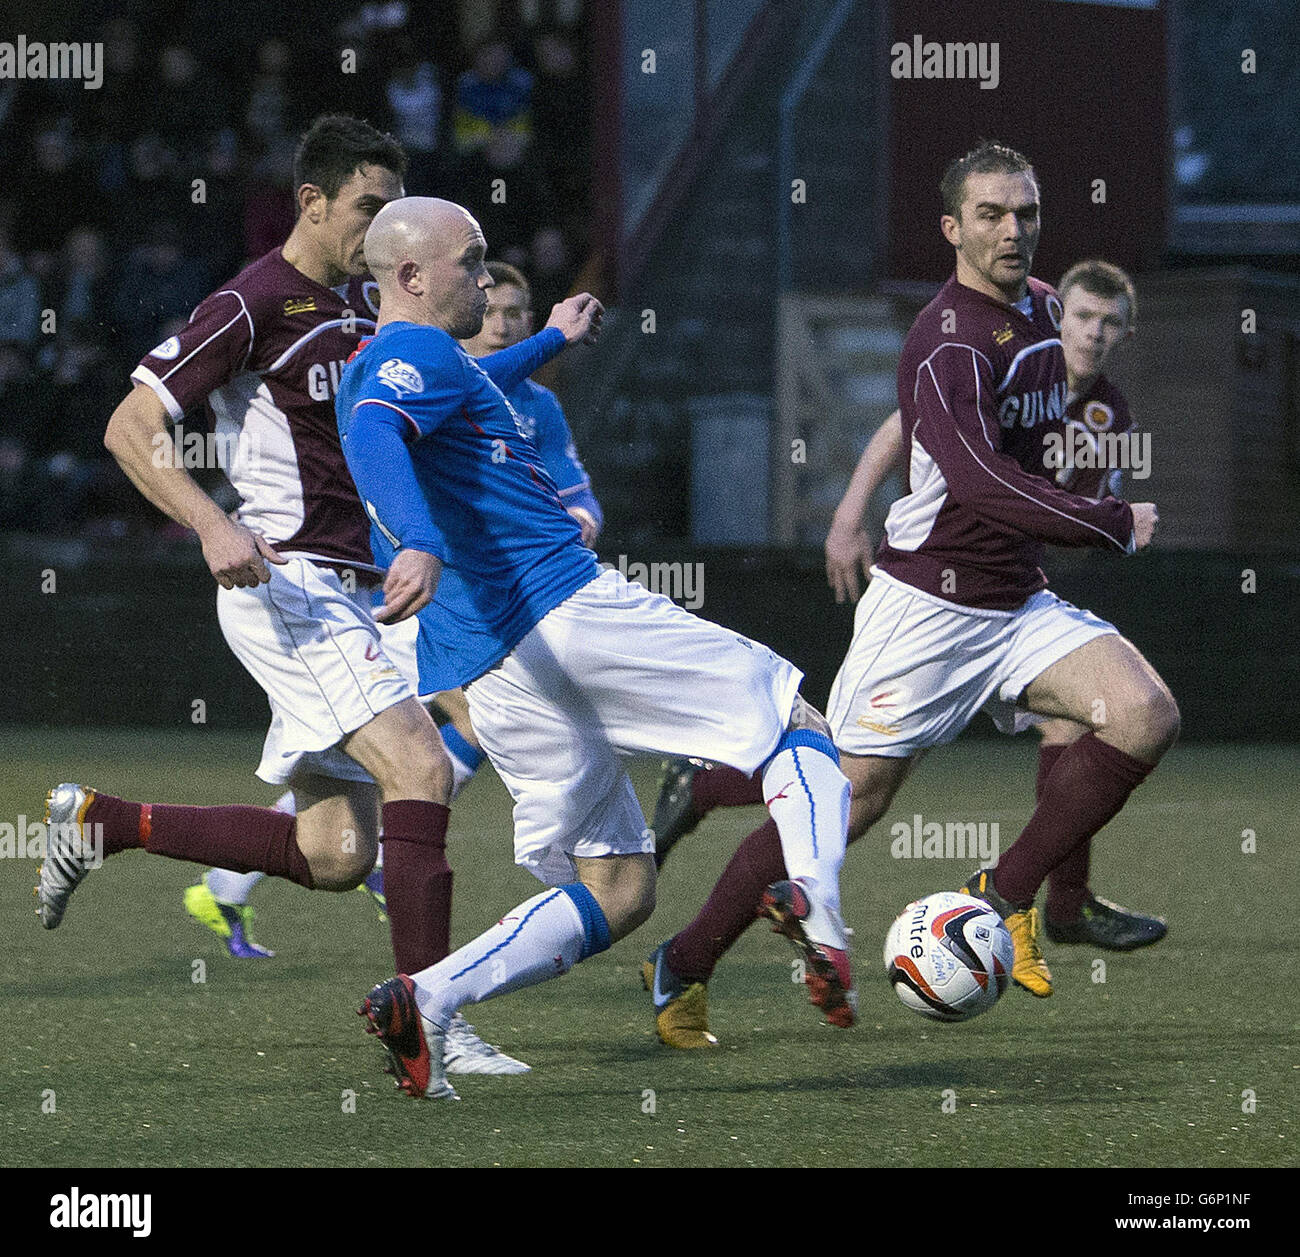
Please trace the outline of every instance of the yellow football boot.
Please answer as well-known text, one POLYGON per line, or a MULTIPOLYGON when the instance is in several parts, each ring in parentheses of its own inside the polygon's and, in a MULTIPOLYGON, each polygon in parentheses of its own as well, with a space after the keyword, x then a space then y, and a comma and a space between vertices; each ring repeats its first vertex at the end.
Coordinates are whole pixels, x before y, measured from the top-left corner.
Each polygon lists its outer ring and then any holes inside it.
POLYGON ((667 943, 660 945, 642 965, 641 974, 644 988, 652 993, 656 1011, 656 1027, 659 1038, 666 1046, 686 1050, 717 1046, 718 1040, 708 1029, 707 987, 702 983, 682 984, 663 959, 667 943))
POLYGON ((1052 978, 1041 949, 1041 926, 1039 914, 1035 906, 1019 911, 999 895, 993 885, 991 869, 980 869, 972 876, 958 892, 987 902, 1004 920, 1014 944, 1013 981, 1036 997, 1043 998, 1049 997, 1053 994, 1052 978))

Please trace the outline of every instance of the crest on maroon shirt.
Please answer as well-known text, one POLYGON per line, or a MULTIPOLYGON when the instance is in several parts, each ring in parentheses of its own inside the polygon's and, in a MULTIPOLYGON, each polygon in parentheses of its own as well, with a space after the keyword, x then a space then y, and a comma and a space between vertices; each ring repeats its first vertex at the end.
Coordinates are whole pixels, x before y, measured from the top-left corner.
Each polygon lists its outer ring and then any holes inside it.
POLYGON ((1103 402, 1094 399, 1087 402, 1083 409, 1083 420, 1090 429, 1095 432, 1105 432, 1111 429, 1115 420, 1115 413, 1112 407, 1103 402))

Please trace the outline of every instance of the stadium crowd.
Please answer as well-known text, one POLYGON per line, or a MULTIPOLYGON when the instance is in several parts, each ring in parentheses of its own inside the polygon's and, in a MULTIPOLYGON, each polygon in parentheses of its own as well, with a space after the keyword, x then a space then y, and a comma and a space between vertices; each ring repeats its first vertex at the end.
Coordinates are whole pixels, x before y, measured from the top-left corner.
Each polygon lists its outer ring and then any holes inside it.
POLYGON ((133 367, 150 348, 173 333, 207 292, 286 239, 296 215, 290 173, 295 144, 314 116, 322 112, 354 112, 398 137, 409 155, 408 193, 450 196, 477 211, 493 256, 522 267, 532 280, 537 311, 564 296, 587 246, 589 163, 586 52, 580 0, 501 0, 496 4, 323 2, 304 25, 300 9, 233 0, 216 29, 202 10, 138 0, 122 5, 83 4, 83 18, 49 37, 103 42, 104 74, 99 90, 68 81, 0 81, 0 160, 15 176, 0 193, 0 530, 117 537, 175 533, 131 486, 101 445, 104 427, 133 367))

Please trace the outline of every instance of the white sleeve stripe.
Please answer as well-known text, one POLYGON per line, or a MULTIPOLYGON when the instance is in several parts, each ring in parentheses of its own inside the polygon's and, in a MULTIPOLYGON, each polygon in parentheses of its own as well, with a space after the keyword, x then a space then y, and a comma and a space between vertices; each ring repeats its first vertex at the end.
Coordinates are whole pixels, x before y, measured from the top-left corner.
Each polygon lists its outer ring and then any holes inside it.
POLYGON ((372 404, 386 407, 402 415, 411 425, 417 437, 423 435, 416 422, 405 410, 386 400, 377 398, 363 398, 354 404, 352 411, 353 415, 359 407, 366 404, 372 404))
POLYGON ((369 499, 365 499, 365 507, 368 515, 395 550, 401 550, 400 540, 386 527, 379 518, 376 509, 369 499))
POLYGON ((260 374, 269 374, 279 369, 304 345, 320 334, 332 328, 347 326, 374 330, 376 324, 371 320, 354 317, 350 319, 342 318, 324 321, 307 332, 292 344, 268 367, 260 374))
POLYGON ((155 392, 163 403, 173 421, 179 422, 183 417, 184 412, 175 398, 162 381, 151 371, 142 365, 136 367, 131 373, 130 378, 145 384, 155 392))
POLYGON ((561 498, 567 495, 571 495, 579 492, 590 491, 591 487, 591 481, 588 477, 580 483, 567 488, 558 490, 558 494, 561 498))
MULTIPOLYGON (((252 350, 253 324, 241 295, 231 290, 226 290, 240 301, 241 311, 179 361, 160 378, 165 381, 183 367, 197 354, 214 340, 240 321, 241 315, 248 320, 250 332, 250 342, 240 369, 242 371, 252 350)), ((224 292, 213 295, 225 295, 224 292)))
POLYGON ((1053 346, 1061 346, 1060 338, 1049 338, 1027 346, 1018 352, 1013 359, 1006 375, 999 387, 999 392, 1005 389, 1026 356, 1041 349, 1053 346))

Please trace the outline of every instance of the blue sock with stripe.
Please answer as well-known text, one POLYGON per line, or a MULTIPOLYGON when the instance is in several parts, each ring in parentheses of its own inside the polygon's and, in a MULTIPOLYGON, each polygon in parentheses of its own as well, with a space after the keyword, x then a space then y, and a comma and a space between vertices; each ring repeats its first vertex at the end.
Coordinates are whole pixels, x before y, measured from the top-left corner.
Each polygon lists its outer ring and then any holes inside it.
POLYGON ((849 782, 840 770, 838 752, 828 737, 811 729, 788 730, 763 770, 763 798, 778 829, 789 878, 809 878, 817 884, 823 904, 839 912, 839 870, 845 854, 851 789, 849 782))
POLYGON ((547 890, 521 904, 492 927, 443 960, 413 976, 417 1003, 424 1016, 444 1028, 458 1009, 511 991, 538 984, 567 972, 574 964, 610 946, 609 927, 597 902, 584 885, 576 883, 547 890))

